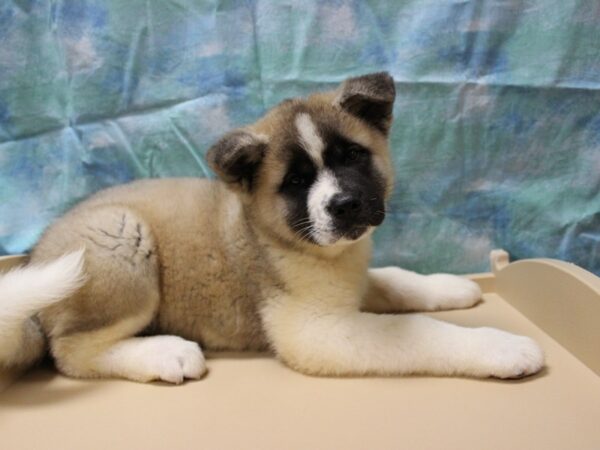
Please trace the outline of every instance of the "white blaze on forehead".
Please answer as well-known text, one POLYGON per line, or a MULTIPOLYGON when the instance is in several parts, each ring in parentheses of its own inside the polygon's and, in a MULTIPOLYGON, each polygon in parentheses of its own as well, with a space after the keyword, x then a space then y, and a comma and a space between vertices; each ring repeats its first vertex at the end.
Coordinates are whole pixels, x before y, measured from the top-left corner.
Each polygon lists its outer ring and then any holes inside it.
POLYGON ((315 124, 307 113, 301 113, 296 116, 295 124, 299 134, 301 143, 303 147, 310 156, 313 161, 319 166, 322 166, 322 153, 324 148, 324 144, 317 131, 315 124))
POLYGON ((328 170, 322 170, 311 188, 308 195, 307 204, 308 213, 312 227, 312 236, 315 241, 322 245, 330 245, 335 238, 332 219, 327 209, 330 201, 333 196, 340 192, 340 187, 334 174, 328 170))

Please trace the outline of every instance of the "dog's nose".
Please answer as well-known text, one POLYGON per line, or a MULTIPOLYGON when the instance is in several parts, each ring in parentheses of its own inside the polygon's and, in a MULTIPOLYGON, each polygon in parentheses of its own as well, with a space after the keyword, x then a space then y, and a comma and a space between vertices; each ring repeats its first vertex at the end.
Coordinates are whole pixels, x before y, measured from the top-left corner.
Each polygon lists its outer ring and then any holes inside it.
POLYGON ((358 198, 350 194, 336 194, 331 199, 327 208, 328 212, 336 219, 348 219, 353 217, 360 211, 360 202, 358 198))

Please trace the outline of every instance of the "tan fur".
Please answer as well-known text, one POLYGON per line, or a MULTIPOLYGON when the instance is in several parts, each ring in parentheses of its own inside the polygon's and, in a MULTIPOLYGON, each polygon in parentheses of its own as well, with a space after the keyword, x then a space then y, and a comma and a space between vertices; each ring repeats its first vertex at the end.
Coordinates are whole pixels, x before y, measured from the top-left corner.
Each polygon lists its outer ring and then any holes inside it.
POLYGON ((376 74, 375 81, 387 83, 386 90, 361 79, 346 82, 339 90, 284 102, 258 122, 245 128, 243 140, 256 140, 256 150, 268 145, 252 186, 220 173, 225 182, 196 179, 144 180, 102 191, 74 208, 47 230, 31 255, 32 263, 43 263, 84 247, 87 283, 73 295, 41 311, 38 317, 60 371, 75 377, 117 376, 140 381, 159 379, 177 383, 186 378, 199 378, 205 369, 198 343, 205 349, 262 350, 270 347, 288 365, 306 373, 333 375, 425 373, 512 376, 539 370, 540 360, 532 343, 491 332, 463 329, 416 316, 410 319, 359 311, 391 311, 470 306, 479 300, 480 292, 473 283, 450 276, 432 279, 403 271, 367 271, 371 248, 370 231, 356 241, 341 240, 331 246, 320 246, 298 238, 286 222, 286 204, 277 191, 287 167, 289 141, 295 139, 294 118, 299 112, 307 113, 312 120, 369 149, 373 163, 385 182, 385 198, 391 194, 393 179, 386 134, 392 117, 384 116, 374 127, 344 109, 341 103, 352 100, 353 91, 382 96, 385 101, 394 102, 389 75, 376 74), (479 361, 492 347, 501 349, 504 358, 479 361), (444 286, 451 286, 456 295, 446 302, 444 286), (467 341, 472 351, 462 349, 467 341), (516 349, 506 356, 512 344, 516 349))
POLYGON ((350 247, 321 248, 298 240, 287 226, 281 213, 286 207, 273 188, 281 179, 286 162, 285 147, 293 117, 299 106, 322 123, 329 123, 344 135, 374 150, 378 166, 388 179, 388 195, 391 190, 391 173, 386 139, 354 117, 332 106, 333 94, 317 94, 305 100, 286 102, 248 129, 259 135, 268 136, 270 151, 263 162, 255 194, 250 196, 213 181, 196 179, 145 180, 105 190, 79 205, 48 229, 34 250, 32 262, 48 261, 83 245, 86 249, 86 271, 91 274, 89 282, 74 296, 45 310, 40 316, 43 329, 50 338, 51 350, 61 370, 75 376, 96 376, 96 371, 85 361, 119 340, 143 332, 173 334, 200 343, 205 349, 263 350, 270 346, 260 317, 263 300, 294 292, 310 295, 311 290, 324 291, 314 279, 338 280, 354 303, 364 283, 370 246, 368 237, 350 247), (74 358, 81 362, 81 368, 72 367, 74 358), (311 268, 303 272, 299 267, 311 268))
MULTIPOLYGON (((98 313, 84 310, 89 302, 91 308, 97 308, 98 296, 107 291, 104 310, 115 318, 129 317, 131 305, 137 305, 156 304, 160 295, 160 310, 137 331, 151 325, 153 329, 176 334, 197 341, 210 348, 259 349, 266 345, 260 331, 260 325, 253 303, 259 295, 256 289, 263 279, 277 285, 266 262, 242 217, 242 207, 237 196, 215 182, 197 179, 140 181, 104 191, 79 206, 46 232, 32 255, 32 260, 50 259, 72 247, 84 245, 86 249, 86 269, 94 275, 86 286, 75 296, 49 309, 41 316, 44 327, 51 336, 60 336, 75 326, 66 324, 76 307, 80 312, 75 320, 88 322, 77 327, 93 330, 105 325, 93 323, 98 313), (142 230, 147 229, 140 242, 141 250, 136 248, 137 223, 142 223, 142 230), (125 231, 131 229, 132 235, 124 239, 119 236, 124 214, 127 221, 125 231), (226 343, 214 336, 228 335, 226 343), (248 266, 257 269, 248 273, 248 266)), ((107 318, 109 324, 115 321, 107 318)))

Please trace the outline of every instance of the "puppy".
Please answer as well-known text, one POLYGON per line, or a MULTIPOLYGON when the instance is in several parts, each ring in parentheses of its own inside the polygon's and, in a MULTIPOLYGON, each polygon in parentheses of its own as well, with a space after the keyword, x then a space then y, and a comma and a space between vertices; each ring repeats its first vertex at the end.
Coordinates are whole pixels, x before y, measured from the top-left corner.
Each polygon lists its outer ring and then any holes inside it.
POLYGON ((424 374, 511 378, 533 374, 543 367, 543 353, 533 340, 490 328, 467 329, 417 314, 401 315, 387 313, 472 307, 482 296, 476 283, 448 274, 421 275, 395 267, 368 269, 372 232, 383 220, 393 178, 388 145, 395 91, 393 79, 384 72, 347 79, 337 90, 282 102, 256 123, 227 134, 208 151, 207 159, 220 180, 188 179, 143 180, 105 190, 82 202, 50 227, 33 250, 29 264, 0 278, 0 365, 27 367, 43 356, 47 346, 60 372, 73 377, 119 377, 142 382, 158 380, 174 383, 200 378, 206 369, 202 350, 271 350, 288 366, 306 374, 337 376, 424 374))

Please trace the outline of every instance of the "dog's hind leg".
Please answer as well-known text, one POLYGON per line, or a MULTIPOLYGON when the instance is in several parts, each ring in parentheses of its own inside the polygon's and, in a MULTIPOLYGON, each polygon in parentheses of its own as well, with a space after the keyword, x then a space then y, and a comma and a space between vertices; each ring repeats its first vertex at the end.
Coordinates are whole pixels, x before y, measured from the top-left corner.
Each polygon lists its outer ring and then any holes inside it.
POLYGON ((50 257, 56 247, 85 246, 85 262, 86 284, 74 295, 40 313, 40 320, 50 342, 50 350, 60 371, 74 377, 118 377, 144 382, 157 379, 178 384, 186 378, 199 378, 205 371, 204 357, 198 345, 176 336, 135 337, 149 327, 158 312, 160 300, 160 287, 156 245, 149 226, 137 213, 122 206, 104 206, 75 213, 49 230, 38 246, 33 258, 50 257))
POLYGON ((382 313, 414 311, 429 311, 455 309, 471 307, 480 301, 482 293, 478 285, 472 281, 455 275, 447 274, 441 274, 423 275, 396 267, 387 267, 383 268, 370 269, 368 275, 368 288, 362 304, 363 311, 382 313))

